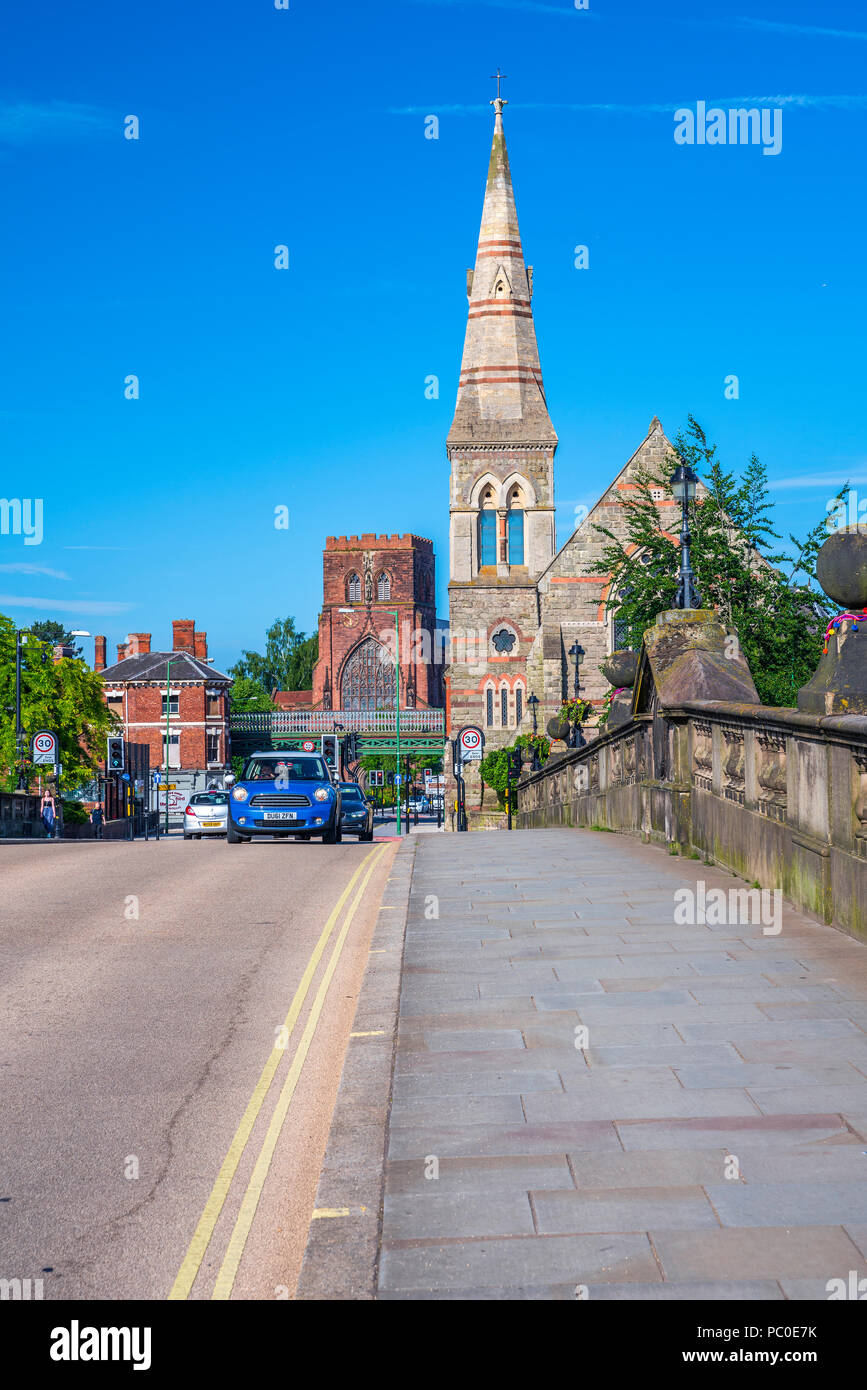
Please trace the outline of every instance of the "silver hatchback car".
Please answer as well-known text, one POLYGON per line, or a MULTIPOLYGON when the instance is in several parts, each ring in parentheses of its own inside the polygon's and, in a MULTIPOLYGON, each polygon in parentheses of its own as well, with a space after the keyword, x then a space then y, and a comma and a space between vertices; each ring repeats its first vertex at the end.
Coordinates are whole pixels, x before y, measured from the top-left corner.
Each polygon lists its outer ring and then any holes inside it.
POLYGON ((191 794, 185 809, 184 816, 183 836, 185 840, 210 835, 227 835, 228 791, 212 790, 191 794))

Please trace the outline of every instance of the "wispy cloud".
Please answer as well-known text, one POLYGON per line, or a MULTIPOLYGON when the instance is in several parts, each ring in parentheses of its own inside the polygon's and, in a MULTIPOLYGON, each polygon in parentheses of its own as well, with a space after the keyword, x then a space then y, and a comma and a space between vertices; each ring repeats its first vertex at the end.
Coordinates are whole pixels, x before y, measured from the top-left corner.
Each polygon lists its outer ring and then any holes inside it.
POLYGON ((83 136, 106 133, 117 118, 90 105, 54 100, 47 102, 0 102, 0 142, 15 145, 75 139, 83 136))
POLYGON ((851 472, 843 468, 835 473, 826 472, 800 475, 778 479, 769 478, 769 486, 774 492, 784 490, 823 489, 829 491, 829 495, 835 495, 847 481, 851 486, 862 486, 867 484, 867 474, 862 465, 851 472))
POLYGON ((734 21, 737 25, 757 30, 811 37, 822 36, 863 41, 867 41, 867 32, 842 30, 809 25, 795 24, 788 22, 742 17, 735 17, 734 21))
MULTIPOLYGON (((574 17, 578 13, 573 0, 564 0, 559 4, 548 3, 544 0, 540 4, 534 0, 410 0, 415 4, 466 9, 476 6, 502 10, 509 10, 561 16, 565 15, 574 17)), ((588 10, 581 13, 582 20, 591 17, 592 12, 588 10)))
POLYGON ((71 613, 81 613, 97 615, 112 615, 128 611, 133 605, 119 602, 83 599, 77 600, 49 597, 38 597, 0 594, 0 610, 12 607, 71 613))
MULTIPOLYGON (((707 107, 777 107, 854 110, 867 108, 867 94, 774 94, 728 97, 678 98, 665 103, 639 103, 635 104, 601 103, 520 102, 520 110, 558 110, 580 112, 601 112, 630 115, 672 114, 677 109, 694 105, 697 99, 705 100, 707 107)), ((441 105, 433 102, 424 107, 418 106, 390 109, 389 114, 402 115, 426 115, 433 110, 438 114, 476 114, 486 109, 484 102, 475 104, 441 105)))
POLYGON ((69 581, 69 576, 65 573, 54 569, 26 563, 11 563, 9 564, 0 564, 0 572, 30 575, 39 575, 60 580, 69 581))

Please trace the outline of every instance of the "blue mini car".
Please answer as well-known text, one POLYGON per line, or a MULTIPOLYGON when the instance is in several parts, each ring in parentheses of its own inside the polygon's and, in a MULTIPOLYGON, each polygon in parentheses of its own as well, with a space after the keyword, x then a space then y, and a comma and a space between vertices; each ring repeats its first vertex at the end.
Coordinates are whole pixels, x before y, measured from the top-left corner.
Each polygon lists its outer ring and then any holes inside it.
POLYGON ((327 763, 320 754, 268 751, 254 754, 247 760, 241 778, 230 788, 227 824, 227 843, 234 844, 248 842, 255 836, 312 838, 319 835, 325 844, 341 841, 341 802, 339 788, 333 784, 327 763))

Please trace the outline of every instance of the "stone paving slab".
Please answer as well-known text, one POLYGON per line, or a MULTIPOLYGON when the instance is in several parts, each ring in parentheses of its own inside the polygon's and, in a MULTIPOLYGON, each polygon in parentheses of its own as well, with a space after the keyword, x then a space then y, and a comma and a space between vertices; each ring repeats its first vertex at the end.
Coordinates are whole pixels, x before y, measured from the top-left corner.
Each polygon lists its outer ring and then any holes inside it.
MULTIPOLYGON (((781 933, 770 937, 749 920, 692 924, 674 920, 675 893, 703 881, 707 890, 746 887, 731 874, 622 837, 565 829, 424 837, 413 846, 412 878, 399 881, 406 905, 404 957, 388 1096, 383 1196, 374 1216, 377 1102, 358 1094, 359 1148, 353 1164, 351 1105, 334 1128, 339 1144, 323 1170, 322 1190, 352 1212, 344 1222, 328 1221, 306 1263, 308 1297, 331 1280, 336 1296, 413 1300, 796 1300, 826 1298, 830 1279, 867 1276, 867 947, 785 906, 781 933), (352 1295, 352 1268, 364 1275, 352 1295), (424 916, 433 895, 439 916, 424 916)), ((376 998, 376 1009, 387 1017, 394 972, 376 998)))
POLYGON ((674 892, 704 879, 707 888, 742 886, 732 875, 612 836, 550 830, 446 837, 418 848, 407 929, 407 960, 395 1057, 378 1296, 385 1298, 575 1299, 578 1284, 593 1298, 793 1299, 864 1263, 867 1235, 867 1143, 846 1116, 867 1117, 867 949, 796 911, 784 911, 783 932, 769 939, 751 922, 675 923, 674 892), (507 1123, 472 1121, 473 1102, 521 1104, 507 1123), (439 895, 439 918, 424 922, 427 895, 439 895))

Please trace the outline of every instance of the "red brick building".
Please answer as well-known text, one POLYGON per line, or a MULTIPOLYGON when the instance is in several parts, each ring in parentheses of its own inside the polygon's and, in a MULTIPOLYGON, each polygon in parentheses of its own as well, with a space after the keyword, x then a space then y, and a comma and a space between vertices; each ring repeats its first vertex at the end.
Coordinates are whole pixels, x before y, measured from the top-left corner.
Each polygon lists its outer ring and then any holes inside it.
POLYGON ((229 718, 228 694, 232 680, 209 665, 206 632, 196 631, 194 620, 174 620, 172 651, 151 651, 151 633, 134 633, 118 646, 116 664, 106 667, 106 637, 96 636, 94 669, 103 676, 105 702, 122 719, 124 736, 129 742, 149 744, 151 769, 166 767, 166 724, 169 730, 168 771, 179 774, 185 788, 192 790, 223 774, 229 762, 228 722, 229 718))
POLYGON ((438 630, 435 612, 435 561, 432 541, 413 535, 378 535, 367 533, 357 536, 327 537, 323 560, 323 605, 319 620, 319 658, 314 668, 312 692, 280 692, 278 703, 304 694, 313 709, 394 709, 395 611, 400 617, 400 708, 442 707, 443 633, 438 630))

